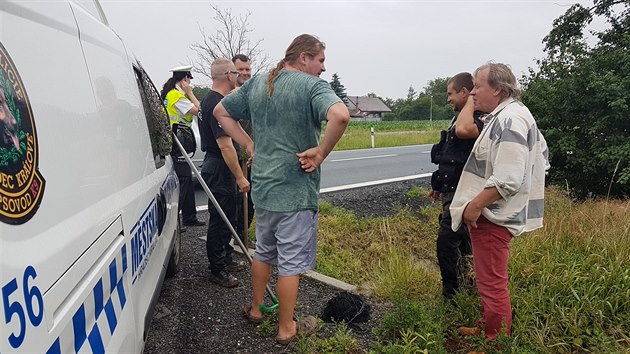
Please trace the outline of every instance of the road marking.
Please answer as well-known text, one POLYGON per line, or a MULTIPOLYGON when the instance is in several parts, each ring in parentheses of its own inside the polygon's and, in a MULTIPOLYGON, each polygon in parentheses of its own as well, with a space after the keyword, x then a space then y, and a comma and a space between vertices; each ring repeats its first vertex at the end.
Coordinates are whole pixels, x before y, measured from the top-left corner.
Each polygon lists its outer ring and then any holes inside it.
POLYGON ((392 150, 397 149, 395 150, 402 149, 414 149, 416 148, 425 146, 430 147, 434 145, 435 144, 421 144, 417 145, 412 145, 388 147, 379 147, 362 149, 344 150, 336 150, 330 153, 333 154, 342 153, 352 151, 368 150, 372 151, 379 150, 388 150, 386 149, 392 150))
POLYGON ((329 161, 331 162, 336 162, 347 161, 356 160, 369 159, 386 157, 390 157, 399 156, 396 154, 390 154, 386 155, 380 155, 361 157, 351 158, 339 159, 335 159, 329 161))
POLYGON ((426 173, 424 174, 413 175, 394 178, 380 180, 351 184, 339 186, 331 187, 320 189, 320 193, 324 193, 350 189, 363 187, 376 185, 389 183, 422 178, 430 177, 433 173, 426 173))
MULTIPOLYGON (((371 181, 352 184, 331 187, 320 189, 320 193, 333 192, 343 190, 363 187, 376 185, 389 183, 423 178, 431 177, 432 173, 424 173, 426 174, 421 174, 399 177, 387 179, 371 181)), ((196 206, 196 211, 205 211, 209 209, 207 205, 196 206)))

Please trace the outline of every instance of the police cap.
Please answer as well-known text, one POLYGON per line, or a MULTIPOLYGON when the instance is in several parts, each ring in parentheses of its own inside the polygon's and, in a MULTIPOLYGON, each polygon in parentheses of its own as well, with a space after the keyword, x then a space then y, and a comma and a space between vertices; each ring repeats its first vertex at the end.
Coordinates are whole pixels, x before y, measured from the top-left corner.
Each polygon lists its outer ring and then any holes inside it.
POLYGON ((193 77, 191 73, 191 71, 193 67, 192 65, 182 65, 184 66, 180 66, 172 68, 168 71, 175 73, 180 72, 184 73, 189 77, 192 79, 193 79, 193 77))

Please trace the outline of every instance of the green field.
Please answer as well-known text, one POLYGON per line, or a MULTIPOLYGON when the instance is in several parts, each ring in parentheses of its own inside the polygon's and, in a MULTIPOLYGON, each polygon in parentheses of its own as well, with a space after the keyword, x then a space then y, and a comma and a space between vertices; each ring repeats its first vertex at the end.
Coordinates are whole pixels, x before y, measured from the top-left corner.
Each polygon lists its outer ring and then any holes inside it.
POLYGON ((340 140, 334 150, 346 150, 371 148, 371 128, 374 128, 375 133, 374 138, 376 148, 425 144, 433 144, 439 142, 440 130, 447 128, 450 121, 446 120, 435 121, 431 122, 425 120, 423 121, 399 121, 377 122, 351 122, 340 140))

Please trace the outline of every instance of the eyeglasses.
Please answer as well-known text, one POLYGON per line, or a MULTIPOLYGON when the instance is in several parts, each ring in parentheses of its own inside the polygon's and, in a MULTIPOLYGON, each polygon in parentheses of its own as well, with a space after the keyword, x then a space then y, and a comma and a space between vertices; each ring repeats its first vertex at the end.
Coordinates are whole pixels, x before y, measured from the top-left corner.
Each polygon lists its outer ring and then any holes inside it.
POLYGON ((233 74, 237 76, 241 75, 240 74, 240 72, 236 71, 229 71, 224 74, 226 75, 233 74))

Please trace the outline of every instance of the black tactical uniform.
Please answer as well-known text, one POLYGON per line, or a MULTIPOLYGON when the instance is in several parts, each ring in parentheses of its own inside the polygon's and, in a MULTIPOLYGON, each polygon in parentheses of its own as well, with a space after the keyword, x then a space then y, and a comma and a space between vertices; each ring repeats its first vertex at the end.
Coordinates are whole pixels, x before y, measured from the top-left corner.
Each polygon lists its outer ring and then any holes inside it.
MULTIPOLYGON (((434 145, 431 152, 431 159, 433 163, 438 164, 438 170, 433 173, 431 181, 432 189, 440 193, 442 204, 442 212, 439 216, 439 226, 437 242, 437 257, 441 273, 444 297, 448 299, 452 298, 459 287, 458 277, 466 270, 461 257, 472 254, 470 239, 466 227, 462 227, 456 232, 451 229, 451 217, 449 209, 451 203, 464 166, 469 156, 476 139, 461 139, 456 136, 455 131, 454 119, 448 130, 441 132, 441 139, 439 143, 434 145)), ((484 125, 480 119, 482 112, 474 112, 474 121, 480 133, 484 125)))

